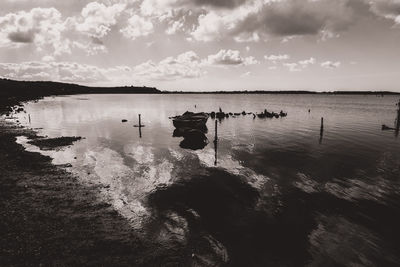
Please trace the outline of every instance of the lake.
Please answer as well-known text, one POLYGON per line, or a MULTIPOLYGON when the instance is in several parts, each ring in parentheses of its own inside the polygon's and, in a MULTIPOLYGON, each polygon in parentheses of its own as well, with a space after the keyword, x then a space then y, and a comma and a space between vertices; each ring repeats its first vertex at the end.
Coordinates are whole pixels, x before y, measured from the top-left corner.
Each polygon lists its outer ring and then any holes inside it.
POLYGON ((162 246, 170 248, 172 258, 190 254, 197 266, 217 265, 252 266, 392 266, 400 265, 400 140, 393 131, 381 131, 382 123, 393 127, 399 96, 328 95, 256 95, 169 94, 165 95, 82 95, 49 97, 25 104, 25 113, 18 113, 17 117, 22 125, 36 129, 40 135, 52 137, 67 136, 80 136, 84 138, 68 148, 52 151, 40 151, 37 147, 27 144, 26 137, 19 137, 17 141, 31 151, 38 151, 53 158, 55 164, 71 164, 67 169, 78 177, 83 184, 98 184, 102 188, 99 198, 113 206, 144 238, 153 239, 162 246), (261 112, 265 109, 277 112, 282 110, 288 113, 288 117, 268 119, 254 118, 252 114, 226 118, 218 122, 218 142, 214 144, 215 122, 211 117, 207 123, 207 145, 200 149, 182 148, 183 137, 174 137, 174 127, 169 117, 181 114, 186 111, 203 112, 218 111, 219 107, 226 112, 261 112), (145 127, 137 128, 139 113, 145 127), (325 119, 321 135, 321 117, 325 119))

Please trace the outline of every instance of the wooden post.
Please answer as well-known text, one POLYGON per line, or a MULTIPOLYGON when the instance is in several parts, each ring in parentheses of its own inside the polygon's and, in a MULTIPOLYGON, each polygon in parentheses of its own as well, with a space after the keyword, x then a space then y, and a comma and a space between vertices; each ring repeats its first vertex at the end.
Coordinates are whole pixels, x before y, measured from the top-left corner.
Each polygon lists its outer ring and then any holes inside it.
POLYGON ((397 103, 398 107, 397 114, 397 118, 396 129, 399 129, 400 127, 400 99, 398 105, 397 103))
POLYGON ((218 122, 216 118, 215 121, 215 138, 213 144, 214 142, 215 157, 214 166, 217 166, 217 162, 218 140, 218 122))
POLYGON ((320 131, 320 135, 322 135, 324 130, 324 119, 325 118, 321 117, 321 124, 320 131))
POLYGON ((397 121, 395 127, 395 136, 397 137, 399 135, 400 125, 400 99, 398 105, 397 103, 398 107, 397 114, 397 119, 396 119, 397 121))

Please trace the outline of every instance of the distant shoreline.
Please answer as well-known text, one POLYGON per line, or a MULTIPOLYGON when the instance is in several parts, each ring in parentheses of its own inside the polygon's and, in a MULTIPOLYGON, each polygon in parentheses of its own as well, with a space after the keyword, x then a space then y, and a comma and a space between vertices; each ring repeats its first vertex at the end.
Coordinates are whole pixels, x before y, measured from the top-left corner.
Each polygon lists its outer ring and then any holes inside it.
POLYGON ((294 94, 303 95, 307 94, 318 95, 375 95, 379 96, 390 95, 400 95, 400 92, 384 91, 329 91, 323 92, 296 90, 281 91, 279 90, 254 90, 232 91, 162 91, 154 87, 140 86, 108 87, 92 87, 66 83, 42 81, 20 81, 5 79, 0 79, 0 98, 18 98, 21 100, 35 99, 47 96, 60 95, 96 94, 277 94, 281 95, 288 94, 294 94))
POLYGON ((293 90, 287 91, 271 91, 257 90, 255 91, 210 91, 202 92, 192 91, 188 92, 176 91, 162 91, 161 94, 278 94, 282 95, 289 94, 296 94, 303 95, 307 94, 318 95, 400 95, 400 92, 382 91, 329 91, 325 92, 307 91, 291 91, 293 90))

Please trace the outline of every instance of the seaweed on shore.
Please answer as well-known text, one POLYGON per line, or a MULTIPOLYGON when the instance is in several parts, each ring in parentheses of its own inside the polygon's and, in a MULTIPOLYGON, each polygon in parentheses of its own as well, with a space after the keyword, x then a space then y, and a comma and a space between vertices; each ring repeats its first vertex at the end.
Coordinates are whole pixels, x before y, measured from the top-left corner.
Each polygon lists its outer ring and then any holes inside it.
POLYGON ((69 146, 73 144, 75 142, 82 139, 82 137, 73 136, 71 137, 67 137, 47 138, 40 138, 29 141, 28 143, 37 146, 42 150, 51 150, 60 148, 65 146, 69 146))

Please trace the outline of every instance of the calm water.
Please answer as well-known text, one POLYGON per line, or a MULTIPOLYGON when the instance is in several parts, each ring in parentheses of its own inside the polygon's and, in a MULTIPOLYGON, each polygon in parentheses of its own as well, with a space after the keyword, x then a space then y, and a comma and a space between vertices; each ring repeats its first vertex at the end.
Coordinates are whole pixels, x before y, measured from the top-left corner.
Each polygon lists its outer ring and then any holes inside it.
MULTIPOLYGON (((381 131, 381 124, 394 125, 398 97, 297 95, 79 95, 81 96, 51 97, 24 106, 27 113, 20 113, 18 117, 23 125, 38 129, 39 133, 50 137, 69 136, 81 136, 85 138, 67 149, 41 152, 53 156, 55 164, 71 163, 70 171, 78 175, 83 183, 95 183, 103 186, 101 198, 111 204, 144 237, 171 248, 171 257, 192 257, 193 266, 221 265, 252 266, 390 266, 400 265, 400 139, 391 131, 381 131), (288 117, 277 119, 253 119, 252 115, 225 119, 218 123, 218 145, 214 146, 214 120, 209 119, 207 136, 210 143, 203 149, 194 150, 180 148, 181 137, 173 137, 174 127, 168 117, 180 114, 186 111, 217 111, 219 107, 228 112, 261 112, 265 108, 278 112, 282 109, 288 112, 288 117), (139 112, 145 125, 139 136, 139 129, 132 126, 137 123, 139 112), (320 136, 320 117, 324 117, 324 133, 320 136)), ((17 140, 35 152, 35 147, 26 144, 26 139, 22 137, 17 140)))

